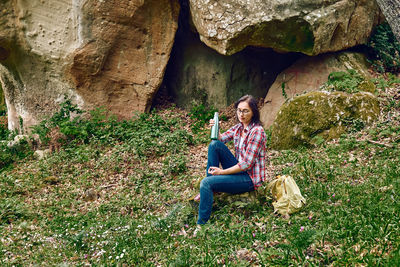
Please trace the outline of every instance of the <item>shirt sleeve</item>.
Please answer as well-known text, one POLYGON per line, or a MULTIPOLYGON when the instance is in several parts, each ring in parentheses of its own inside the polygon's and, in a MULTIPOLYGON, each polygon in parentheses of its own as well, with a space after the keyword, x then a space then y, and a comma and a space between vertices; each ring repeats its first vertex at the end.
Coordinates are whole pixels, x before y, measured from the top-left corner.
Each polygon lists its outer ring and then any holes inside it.
POLYGON ((221 137, 220 141, 223 143, 226 143, 232 140, 233 140, 235 132, 237 128, 237 125, 236 125, 232 127, 222 134, 221 133, 221 137))
POLYGON ((261 149, 265 149, 265 135, 264 131, 262 127, 258 127, 250 134, 247 146, 241 161, 239 161, 238 165, 240 169, 244 171, 252 168, 256 162, 257 158, 260 153, 261 149))

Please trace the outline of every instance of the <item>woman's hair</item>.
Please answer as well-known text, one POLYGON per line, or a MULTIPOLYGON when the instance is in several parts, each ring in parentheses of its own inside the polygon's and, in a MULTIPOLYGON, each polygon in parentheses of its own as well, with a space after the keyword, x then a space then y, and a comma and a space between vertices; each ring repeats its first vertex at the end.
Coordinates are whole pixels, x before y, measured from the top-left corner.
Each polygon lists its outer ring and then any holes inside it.
MULTIPOLYGON (((257 124, 261 124, 260 119, 260 114, 258 108, 257 101, 253 96, 249 95, 243 95, 235 104, 235 109, 237 109, 239 104, 242 102, 247 102, 253 113, 252 121, 250 121, 257 124)), ((237 112, 236 115, 237 117, 237 112)))

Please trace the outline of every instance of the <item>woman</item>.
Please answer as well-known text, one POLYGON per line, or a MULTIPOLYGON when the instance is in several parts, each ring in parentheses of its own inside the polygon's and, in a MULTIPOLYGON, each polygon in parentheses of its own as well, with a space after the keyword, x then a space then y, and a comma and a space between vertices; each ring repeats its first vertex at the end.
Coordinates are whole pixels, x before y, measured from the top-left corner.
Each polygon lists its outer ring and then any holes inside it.
MULTIPOLYGON (((257 102, 252 96, 246 95, 238 100, 235 104, 237 120, 240 122, 219 136, 218 140, 214 140, 210 143, 208 151, 207 177, 202 180, 200 186, 200 196, 199 215, 197 224, 204 224, 209 220, 211 213, 214 192, 224 192, 234 194, 238 194, 252 191, 263 183, 265 176, 265 155, 266 135, 260 121, 260 117, 257 102), (235 157, 224 144, 232 140, 234 141, 235 151, 235 157)), ((210 126, 214 124, 214 120, 210 120, 210 126)))

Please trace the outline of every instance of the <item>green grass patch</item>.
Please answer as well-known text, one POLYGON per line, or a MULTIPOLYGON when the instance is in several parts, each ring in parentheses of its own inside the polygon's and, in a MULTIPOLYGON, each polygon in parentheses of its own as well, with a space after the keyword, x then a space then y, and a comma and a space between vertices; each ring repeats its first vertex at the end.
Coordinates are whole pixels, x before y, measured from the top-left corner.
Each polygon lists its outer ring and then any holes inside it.
POLYGON ((221 200, 215 202, 211 220, 194 236, 198 206, 186 200, 198 191, 193 184, 200 178, 192 175, 196 171, 204 173, 201 161, 194 170, 193 161, 203 145, 205 128, 193 134, 185 112, 174 109, 158 111, 148 114, 138 114, 133 120, 119 121, 100 110, 86 120, 77 113, 75 118, 59 116, 52 126, 50 118, 41 127, 50 128, 57 124, 69 140, 60 150, 39 161, 28 157, 0 173, 0 264, 6 266, 17 265, 54 265, 159 266, 299 266, 350 265, 395 266, 400 263, 399 191, 400 187, 399 107, 390 104, 391 95, 379 88, 385 114, 390 111, 390 121, 384 115, 374 126, 362 127, 355 123, 353 130, 330 142, 325 142, 315 147, 269 152, 269 159, 277 174, 285 174, 293 176, 308 204, 288 219, 275 215, 270 201, 240 205, 221 200))

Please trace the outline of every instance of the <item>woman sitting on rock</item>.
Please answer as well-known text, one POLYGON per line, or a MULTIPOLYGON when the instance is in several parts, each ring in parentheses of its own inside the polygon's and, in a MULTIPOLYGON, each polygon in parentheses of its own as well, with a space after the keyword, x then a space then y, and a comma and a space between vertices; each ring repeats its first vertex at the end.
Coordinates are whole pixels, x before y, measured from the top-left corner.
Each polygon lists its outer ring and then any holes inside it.
MULTIPOLYGON (((260 122, 260 117, 257 102, 252 96, 246 95, 238 100, 235 104, 237 120, 240 122, 219 136, 218 140, 213 140, 210 144, 208 150, 207 177, 202 180, 200 186, 200 194, 195 198, 200 199, 199 214, 197 224, 205 224, 210 218, 212 208, 214 192, 222 192, 234 194, 238 194, 252 191, 263 183, 265 176, 265 157, 266 135, 264 130, 260 122), (224 143, 234 140, 235 152, 235 157, 230 151, 224 143)), ((214 126, 214 120, 210 120, 210 126, 214 126)))

